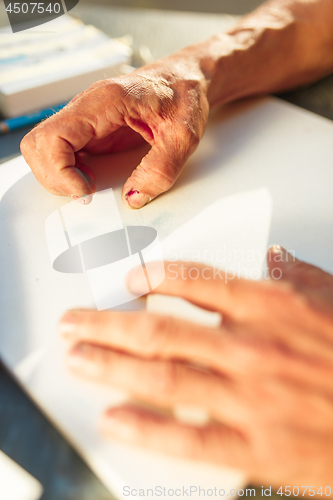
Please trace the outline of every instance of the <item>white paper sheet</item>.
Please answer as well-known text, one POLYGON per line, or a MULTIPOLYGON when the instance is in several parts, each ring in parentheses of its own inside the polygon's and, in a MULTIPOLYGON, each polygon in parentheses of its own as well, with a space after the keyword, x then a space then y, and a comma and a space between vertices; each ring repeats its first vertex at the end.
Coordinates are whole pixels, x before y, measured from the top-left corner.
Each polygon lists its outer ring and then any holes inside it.
MULTIPOLYGON (((142 277, 146 282, 146 288, 141 291, 141 296, 149 293, 149 286, 145 273, 149 276, 149 268, 145 265, 153 260, 163 261, 163 255, 157 231, 153 228, 138 226, 123 226, 112 188, 96 191, 92 202, 88 205, 82 205, 75 201, 68 203, 48 216, 45 223, 46 238, 50 259, 50 263, 55 271, 65 273, 86 273, 94 299, 97 310, 103 310, 124 304, 138 298, 137 294, 130 293, 126 285, 126 276, 133 267, 140 266, 142 277)), ((163 262, 161 262, 158 276, 154 275, 150 280, 150 285, 153 289, 163 281, 165 274, 163 262)))
POLYGON ((76 202, 69 203, 61 208, 61 211, 69 237, 72 246, 97 236, 118 230, 124 228, 118 210, 116 202, 113 196, 109 197, 106 189, 95 196, 94 202, 84 207, 84 225, 81 216, 83 206, 76 202))
POLYGON ((37 500, 41 497, 43 489, 40 483, 20 466, 1 451, 0 452, 0 498, 4 500, 37 500))
MULTIPOLYGON (((264 272, 264 253, 270 243, 278 243, 295 251, 298 256, 333 272, 333 206, 332 187, 333 175, 332 122, 275 99, 263 99, 235 105, 212 117, 210 125, 197 151, 189 161, 173 189, 139 211, 128 210, 121 202, 121 188, 129 173, 139 162, 142 151, 134 151, 89 161, 97 175, 99 189, 113 188, 122 223, 126 225, 147 225, 157 229, 165 258, 182 257, 207 261, 235 272, 240 268, 242 273, 264 272)), ((0 167, 0 319, 0 350, 3 360, 45 412, 74 445, 101 479, 120 498, 124 486, 148 488, 157 485, 173 488, 194 483, 204 488, 236 488, 244 483, 245 477, 236 471, 174 459, 107 441, 100 436, 95 425, 99 413, 108 406, 124 399, 124 394, 73 379, 65 370, 62 345, 56 331, 57 320, 66 309, 78 307, 94 307, 94 302, 86 275, 56 273, 50 264, 44 228, 46 217, 72 200, 49 195, 35 180, 20 157, 0 167)), ((137 301, 127 307, 140 307, 137 301)))

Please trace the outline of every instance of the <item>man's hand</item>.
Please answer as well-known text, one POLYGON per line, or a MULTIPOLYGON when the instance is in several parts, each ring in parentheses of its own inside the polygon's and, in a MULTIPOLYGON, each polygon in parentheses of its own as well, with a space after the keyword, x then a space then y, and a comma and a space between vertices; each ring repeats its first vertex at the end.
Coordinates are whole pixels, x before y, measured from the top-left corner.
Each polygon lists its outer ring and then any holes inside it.
POLYGON ((80 152, 100 153, 115 152, 134 147, 144 140, 151 144, 151 149, 127 181, 123 189, 123 201, 130 207, 139 208, 171 187, 179 175, 186 160, 195 149, 204 132, 210 107, 248 96, 280 91, 313 81, 333 71, 333 0, 271 0, 238 22, 229 32, 217 35, 204 42, 188 47, 168 57, 125 76, 98 82, 75 98, 62 110, 33 129, 22 141, 21 150, 36 177, 47 190, 57 195, 71 195, 77 198, 94 192, 93 172, 81 162, 80 152))
MULTIPOLYGON (((281 485, 314 485, 316 492, 322 486, 333 486, 332 466, 333 454, 333 276, 295 259, 280 247, 272 247, 268 254, 268 264, 275 277, 283 273, 280 280, 251 281, 236 279, 227 282, 214 276, 212 269, 196 264, 185 263, 188 271, 193 267, 199 270, 201 278, 193 280, 184 270, 175 280, 175 262, 167 273, 164 282, 152 292, 180 296, 202 307, 223 313, 223 323, 219 329, 198 326, 187 321, 141 312, 136 313, 80 311, 67 312, 61 320, 61 332, 73 345, 69 352, 69 366, 78 374, 125 389, 137 398, 165 409, 171 409, 178 405, 192 405, 204 408, 211 417, 210 423, 200 426, 184 424, 171 417, 158 415, 135 407, 124 406, 110 409, 103 415, 102 425, 106 434, 129 442, 176 455, 243 469, 252 481, 277 487, 281 485)), ((129 288, 138 293, 143 285, 134 269, 129 276, 129 288)))
POLYGON ((123 201, 133 208, 139 208, 171 187, 177 179, 186 160, 199 143, 206 126, 209 108, 206 93, 206 83, 200 72, 191 71, 186 63, 174 56, 165 60, 162 65, 157 63, 122 77, 98 82, 72 100, 65 108, 32 130, 22 141, 21 150, 39 182, 50 192, 59 195, 71 195, 77 198, 94 192, 93 172, 82 163, 79 152, 102 154, 116 152, 132 148, 145 141, 151 145, 151 149, 124 185, 123 192, 123 201))

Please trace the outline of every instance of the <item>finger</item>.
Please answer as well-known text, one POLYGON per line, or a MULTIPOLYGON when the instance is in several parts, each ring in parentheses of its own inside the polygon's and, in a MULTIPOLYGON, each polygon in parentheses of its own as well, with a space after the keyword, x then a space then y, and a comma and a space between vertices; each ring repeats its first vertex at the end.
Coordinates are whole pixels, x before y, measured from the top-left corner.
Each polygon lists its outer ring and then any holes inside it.
POLYGON ((156 133, 146 125, 130 120, 129 125, 143 136, 152 147, 148 153, 142 160, 140 164, 133 172, 124 185, 122 192, 122 196, 125 203, 132 208, 140 208, 146 204, 157 196, 171 188, 180 174, 183 167, 187 159, 194 151, 199 143, 200 137, 191 132, 186 126, 180 125, 175 121, 173 123, 169 120, 159 125, 159 129, 156 133))
POLYGON ((266 258, 267 259, 268 269, 270 273, 270 277, 273 279, 278 280, 280 279, 289 280, 291 275, 292 270, 296 268, 299 263, 306 264, 296 258, 294 254, 287 251, 286 249, 279 245, 272 245, 268 250, 266 258))
MULTIPOLYGON (((324 302, 313 294, 312 300, 317 309, 309 307, 308 300, 304 294, 295 291, 295 287, 285 280, 277 282, 273 280, 255 281, 245 280, 233 275, 229 276, 218 269, 195 263, 174 262, 170 263, 165 262, 165 277, 162 283, 151 292, 169 295, 179 296, 202 307, 219 311, 223 313, 223 323, 235 333, 248 339, 259 342, 267 342, 277 348, 283 346, 300 355, 310 356, 314 358, 332 360, 332 352, 328 349, 323 349, 322 342, 318 341, 319 337, 331 338, 332 323, 329 318, 323 323, 322 311, 326 306, 326 312, 330 312, 331 304, 331 298, 324 302)), ((127 276, 127 285, 131 292, 139 295, 144 293, 143 283, 138 269, 134 268, 127 276)), ((160 274, 160 263, 146 263, 148 276, 154 281, 156 271, 156 281, 160 274)))
POLYGON ((256 348, 236 339, 234 331, 230 332, 224 325, 219 329, 204 327, 181 319, 155 314, 148 314, 144 312, 97 312, 93 310, 76 310, 67 312, 61 319, 59 327, 62 335, 72 342, 87 342, 123 351, 149 359, 157 359, 155 358, 185 360, 212 368, 222 373, 248 373, 258 367, 264 366, 260 363, 261 353, 256 348))
MULTIPOLYGON (((86 342, 122 351, 148 359, 170 359, 193 362, 240 380, 254 376, 273 377, 282 378, 308 384, 309 387, 329 389, 331 385, 330 376, 330 367, 315 359, 311 360, 307 357, 294 356, 291 358, 289 350, 281 348, 281 343, 276 344, 274 337, 268 342, 258 342, 256 332, 251 330, 241 331, 230 325, 223 325, 218 329, 205 327, 183 320, 161 315, 142 312, 112 312, 88 310, 74 310, 66 313, 60 321, 60 331, 64 338, 74 343, 86 342)), ((309 347, 313 353, 313 344, 309 347)))
POLYGON ((151 404, 170 409, 179 407, 203 408, 214 418, 240 429, 258 424, 258 418, 266 422, 286 423, 304 428, 314 428, 316 421, 320 429, 332 430, 332 410, 329 399, 316 391, 290 381, 267 377, 262 380, 257 378, 238 384, 209 373, 203 372, 182 364, 157 360, 147 361, 88 344, 79 344, 69 352, 70 367, 79 375, 91 378, 97 381, 110 384, 127 391, 134 396, 151 404), (278 417, 274 409, 274 403, 280 404, 281 409, 278 417))
POLYGON ((314 288, 317 290, 325 290, 329 289, 333 294, 333 276, 319 268, 298 259, 291 253, 279 245, 274 245, 268 250, 267 257, 267 261, 271 276, 274 279, 282 279, 287 280, 303 288, 314 288))
POLYGON ((142 359, 91 344, 81 343, 72 347, 68 354, 69 367, 78 375, 85 377, 123 389, 141 400, 166 408, 173 408, 179 405, 186 405, 204 408, 215 418, 240 424, 249 418, 249 410, 239 397, 233 383, 216 375, 197 370, 182 363, 160 360, 148 360, 142 359))
POLYGON ((78 168, 87 178, 90 183, 93 189, 94 185, 96 178, 94 171, 89 167, 82 161, 80 153, 75 154, 76 164, 76 168, 78 168))
MULTIPOLYGON (((230 318, 240 320, 246 318, 261 316, 267 305, 266 302, 269 298, 273 289, 274 283, 269 281, 252 281, 243 279, 234 274, 224 272, 222 268, 212 267, 197 263, 181 262, 165 262, 165 277, 162 283, 150 292, 181 297, 207 309, 221 312, 230 318)), ((127 286, 132 293, 142 295, 146 289, 139 268, 135 268, 128 273, 126 280, 127 286)), ((147 270, 151 281, 158 281, 160 277, 160 263, 146 263, 147 270)))
MULTIPOLYGON (((229 467, 243 472, 243 478, 236 481, 244 481, 244 477, 253 484, 263 484, 271 486, 277 490, 283 477, 284 484, 299 485, 304 483, 304 457, 324 456, 327 449, 327 435, 314 434, 284 427, 275 426, 270 429, 257 429, 255 436, 242 434, 232 428, 213 423, 202 427, 193 426, 180 423, 173 419, 153 414, 138 408, 127 406, 111 408, 103 414, 100 423, 101 430, 109 437, 130 444, 179 457, 229 467)), ((192 494, 189 487, 185 490, 184 495, 198 494, 198 487, 192 485, 192 494)), ((221 488, 216 490, 215 495, 222 497, 229 493, 221 488)), ((328 461, 324 459, 319 467, 320 471, 327 466, 328 461)), ((230 490, 231 497, 236 495, 236 490, 230 490)), ((181 492, 176 491, 175 495, 180 496, 181 492)), ((316 483, 320 488, 320 479, 316 483)))
MULTIPOLYGON (((280 279, 291 284, 300 294, 305 299, 310 300, 316 311, 331 315, 333 296, 333 276, 319 268, 297 259, 293 254, 288 252, 282 246, 276 245, 269 249, 267 256, 268 267, 270 270, 270 274, 273 279, 280 279)), ((331 338, 331 328, 329 324, 325 335, 324 328, 322 333, 329 338, 331 338)), ((315 317, 316 322, 320 321, 322 324, 322 319, 315 317)), ((316 324, 313 331, 317 330, 316 324)))
POLYGON ((103 414, 101 421, 101 427, 105 435, 132 444, 184 458, 203 461, 242 469, 246 471, 250 469, 252 456, 249 443, 239 432, 227 427, 213 423, 203 427, 199 427, 183 424, 171 418, 156 415, 138 408, 122 406, 110 409, 103 414))
POLYGON ((22 141, 21 146, 22 153, 30 166, 37 179, 46 189, 55 194, 83 196, 92 193, 91 184, 83 173, 76 166, 75 153, 83 148, 93 138, 99 139, 105 137, 125 124, 119 110, 121 107, 119 103, 120 98, 117 94, 117 88, 115 84, 112 88, 112 99, 105 100, 105 86, 86 93, 32 130, 22 141), (107 104, 101 107, 101 100, 107 104))

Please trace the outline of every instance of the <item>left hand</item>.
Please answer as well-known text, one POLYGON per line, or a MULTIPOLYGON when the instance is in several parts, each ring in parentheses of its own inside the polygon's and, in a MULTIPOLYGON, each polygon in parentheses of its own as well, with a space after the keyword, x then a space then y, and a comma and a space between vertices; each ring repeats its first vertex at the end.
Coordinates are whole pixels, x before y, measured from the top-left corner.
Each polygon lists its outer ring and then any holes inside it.
POLYGON ((94 172, 84 163, 85 154, 99 155, 126 151, 147 142, 151 148, 124 184, 122 192, 123 201, 129 208, 140 208, 157 196, 171 188, 180 174, 185 163, 197 147, 206 127, 209 110, 209 104, 207 95, 209 84, 200 66, 201 49, 189 48, 125 75, 96 82, 74 98, 63 109, 35 127, 21 141, 21 151, 37 179, 49 192, 63 196, 72 196, 81 203, 88 204, 92 199, 91 194, 96 191, 94 172))
MULTIPOLYGON (((200 426, 182 423, 170 416, 163 416, 131 406, 112 408, 105 412, 102 422, 105 433, 129 442, 180 456, 203 460, 244 470, 250 480, 275 487, 283 485, 313 485, 316 492, 322 486, 333 486, 333 324, 333 277, 319 269, 297 260, 280 247, 272 247, 268 254, 268 268, 281 270, 282 280, 251 281, 236 279, 226 282, 213 276, 213 270, 204 266, 186 263, 186 267, 199 269, 201 278, 193 280, 186 273, 174 279, 175 262, 171 274, 166 263, 166 279, 154 292, 180 296, 207 309, 223 313, 223 324, 217 329, 200 326, 187 321, 143 312, 100 312, 79 310, 66 313, 61 321, 61 332, 74 344, 69 351, 69 364, 76 373, 123 388, 139 399, 166 409, 179 405, 191 405, 203 407, 211 417, 210 423, 200 426)), ((138 277, 134 269, 128 277, 131 291, 140 292, 138 277)))

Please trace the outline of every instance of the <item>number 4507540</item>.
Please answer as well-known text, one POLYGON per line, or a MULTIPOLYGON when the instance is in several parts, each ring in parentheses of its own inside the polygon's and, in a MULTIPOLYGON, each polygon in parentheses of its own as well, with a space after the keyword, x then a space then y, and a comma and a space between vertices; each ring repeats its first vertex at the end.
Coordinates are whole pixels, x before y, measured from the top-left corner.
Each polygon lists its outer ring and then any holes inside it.
POLYGON ((322 486, 318 489, 313 486, 299 486, 301 487, 295 486, 291 487, 291 486, 282 486, 278 489, 277 494, 282 495, 289 496, 293 495, 294 497, 301 496, 312 496, 316 495, 329 497, 331 494, 331 487, 329 486, 324 487, 322 486))
POLYGON ((28 3, 11 3, 6 7, 6 11, 10 13, 14 13, 18 14, 21 13, 26 14, 35 12, 41 14, 45 12, 60 14, 61 7, 60 3, 49 4, 45 3, 38 3, 30 2, 28 3))

